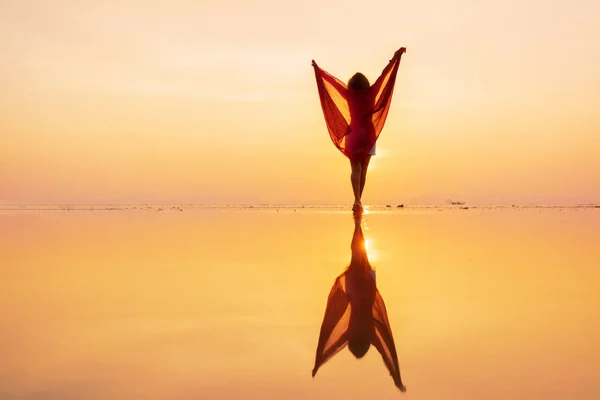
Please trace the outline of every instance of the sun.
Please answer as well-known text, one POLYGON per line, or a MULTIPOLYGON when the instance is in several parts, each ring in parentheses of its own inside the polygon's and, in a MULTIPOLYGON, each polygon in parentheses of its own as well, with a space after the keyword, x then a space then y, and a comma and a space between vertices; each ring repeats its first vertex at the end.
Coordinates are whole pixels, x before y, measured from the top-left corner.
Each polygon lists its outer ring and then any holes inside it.
POLYGON ((377 261, 379 258, 379 252, 374 248, 373 243, 371 239, 365 239, 364 245, 369 260, 373 262, 373 261, 377 261))

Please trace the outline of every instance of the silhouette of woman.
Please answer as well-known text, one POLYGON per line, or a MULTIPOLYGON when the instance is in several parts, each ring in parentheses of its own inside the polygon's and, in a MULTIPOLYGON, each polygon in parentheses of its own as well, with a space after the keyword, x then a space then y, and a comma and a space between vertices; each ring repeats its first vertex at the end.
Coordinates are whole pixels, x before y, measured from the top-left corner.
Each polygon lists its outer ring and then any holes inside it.
POLYGON ((352 251, 352 256, 350 264, 346 271, 336 279, 329 295, 325 313, 321 327, 312 377, 314 377, 321 366, 336 354, 347 346, 353 355, 357 358, 362 358, 373 344, 380 354, 396 385, 402 392, 407 391, 401 380, 399 365, 393 337, 387 315, 387 311, 382 297, 377 289, 374 271, 369 262, 365 246, 365 241, 361 227, 361 213, 354 212, 355 226, 351 245, 352 251))
POLYGON ((402 55, 407 50, 403 47, 396 52, 375 83, 371 86, 364 74, 358 73, 351 77, 347 85, 319 67, 313 59, 312 64, 314 68, 320 100, 329 134, 335 146, 345 155, 349 158, 351 165, 351 180, 354 196, 353 211, 363 212, 361 199, 366 180, 367 170, 371 156, 375 154, 375 147, 377 139, 384 125, 390 106, 397 73, 402 55))

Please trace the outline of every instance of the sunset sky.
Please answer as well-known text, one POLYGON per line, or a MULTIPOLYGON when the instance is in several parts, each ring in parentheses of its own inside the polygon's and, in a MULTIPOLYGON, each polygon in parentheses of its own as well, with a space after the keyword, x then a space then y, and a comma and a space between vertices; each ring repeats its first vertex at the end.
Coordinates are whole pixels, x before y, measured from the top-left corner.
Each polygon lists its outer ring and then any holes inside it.
POLYGON ((319 103, 311 60, 345 81, 358 70, 374 81, 398 47, 406 46, 387 123, 380 138, 363 198, 363 203, 443 203, 449 199, 483 203, 600 203, 600 45, 600 4, 596 1, 477 1, 473 0, 404 2, 398 0, 362 2, 309 0, 290 2, 276 0, 232 1, 162 1, 4 0, 0 4, 0 204, 233 203, 351 203, 350 165, 329 139, 319 103))

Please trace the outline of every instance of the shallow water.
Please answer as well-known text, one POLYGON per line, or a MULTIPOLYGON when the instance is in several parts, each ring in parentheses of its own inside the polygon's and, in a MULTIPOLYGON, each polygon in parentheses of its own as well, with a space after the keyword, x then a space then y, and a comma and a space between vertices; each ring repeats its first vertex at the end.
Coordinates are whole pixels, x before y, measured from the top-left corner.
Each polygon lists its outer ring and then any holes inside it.
POLYGON ((373 207, 363 219, 370 261, 377 270, 377 284, 385 301, 408 394, 403 395, 396 389, 378 353, 372 348, 364 359, 356 361, 346 349, 323 366, 313 380, 311 375, 320 325, 331 284, 349 263, 353 221, 345 207, 254 207, 125 206, 119 207, 4 207, 0 212, 0 399, 127 399, 344 398, 478 399, 600 399, 600 209, 592 207, 438 207, 373 207))

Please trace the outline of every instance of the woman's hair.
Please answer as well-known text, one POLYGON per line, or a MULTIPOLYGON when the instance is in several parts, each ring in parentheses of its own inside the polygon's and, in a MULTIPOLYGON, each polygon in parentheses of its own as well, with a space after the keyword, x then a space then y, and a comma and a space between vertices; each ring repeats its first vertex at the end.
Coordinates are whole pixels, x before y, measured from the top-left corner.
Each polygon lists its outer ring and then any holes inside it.
POLYGON ((371 343, 369 338, 364 338, 358 337, 360 338, 354 338, 350 339, 348 343, 348 347, 351 353, 358 359, 362 358, 368 351, 370 347, 371 343))
POLYGON ((370 88, 370 84, 366 76, 359 72, 358 72, 352 76, 348 82, 348 87, 351 89, 360 90, 364 90, 370 88))

